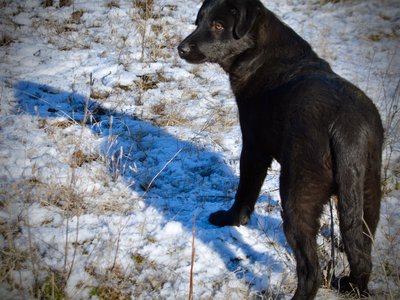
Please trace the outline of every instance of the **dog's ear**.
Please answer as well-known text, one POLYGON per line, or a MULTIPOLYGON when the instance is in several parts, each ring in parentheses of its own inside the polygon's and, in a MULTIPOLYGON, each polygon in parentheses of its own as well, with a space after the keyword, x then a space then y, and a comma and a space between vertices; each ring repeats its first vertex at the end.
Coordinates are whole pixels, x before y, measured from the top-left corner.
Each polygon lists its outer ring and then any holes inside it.
POLYGON ((235 16, 235 24, 233 30, 233 34, 235 39, 239 39, 246 35, 250 31, 253 26, 260 11, 260 7, 257 5, 251 4, 253 5, 246 5, 246 2, 240 1, 233 1, 233 6, 231 9, 232 14, 235 16))

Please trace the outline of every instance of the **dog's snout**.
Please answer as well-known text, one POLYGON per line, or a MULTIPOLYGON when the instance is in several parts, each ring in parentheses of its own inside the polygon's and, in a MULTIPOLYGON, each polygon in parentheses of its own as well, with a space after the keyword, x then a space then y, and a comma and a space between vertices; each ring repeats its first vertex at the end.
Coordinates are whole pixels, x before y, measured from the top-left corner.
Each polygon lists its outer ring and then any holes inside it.
POLYGON ((191 48, 189 44, 187 43, 181 43, 178 47, 178 51, 181 56, 183 55, 183 56, 188 54, 190 52, 191 48))
POLYGON ((201 51, 200 46, 205 43, 204 42, 204 38, 201 33, 201 31, 199 34, 198 30, 196 30, 193 32, 181 42, 177 48, 177 49, 179 56, 187 62, 196 64, 201 63, 207 61, 207 57, 201 51))

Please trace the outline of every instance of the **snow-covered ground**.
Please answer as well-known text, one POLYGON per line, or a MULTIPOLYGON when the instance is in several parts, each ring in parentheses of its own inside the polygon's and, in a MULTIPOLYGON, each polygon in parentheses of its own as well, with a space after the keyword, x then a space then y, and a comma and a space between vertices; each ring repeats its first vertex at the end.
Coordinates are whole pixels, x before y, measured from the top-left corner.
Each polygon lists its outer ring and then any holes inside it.
MULTIPOLYGON (((201 4, 201 0, 102 0, 75 0, 71 7, 44 7, 39 0, 0 1, 0 288, 0 299, 89 299, 184 299, 189 297, 191 260, 193 254, 193 299, 288 299, 295 289, 295 262, 282 232, 278 187, 279 166, 275 163, 266 180, 254 214, 248 226, 221 228, 212 227, 206 219, 211 212, 231 206, 237 184, 241 139, 235 104, 226 74, 216 65, 190 65, 179 59, 176 50, 177 43, 194 29, 194 19, 201 4)), ((377 298, 399 299, 400 295, 400 259, 399 158, 400 2, 396 0, 372 0, 366 1, 270 0, 263 2, 306 39, 320 55, 329 61, 336 72, 358 85, 372 98, 381 112, 388 136, 385 153, 386 195, 382 203, 382 214, 374 250, 374 270, 370 286, 377 298)), ((321 266, 326 267, 330 260, 328 233, 319 237, 321 266)), ((349 271, 342 253, 338 252, 336 274, 349 271)), ((333 290, 320 289, 319 299, 339 299, 333 290)), ((327 212, 321 222, 324 228, 330 228, 327 212)))

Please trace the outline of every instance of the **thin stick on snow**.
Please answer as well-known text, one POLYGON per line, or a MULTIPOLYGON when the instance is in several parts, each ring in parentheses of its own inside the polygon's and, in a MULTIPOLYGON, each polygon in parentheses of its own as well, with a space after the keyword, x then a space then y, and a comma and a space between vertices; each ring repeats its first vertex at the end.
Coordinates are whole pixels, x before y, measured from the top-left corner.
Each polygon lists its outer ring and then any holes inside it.
POLYGON ((68 251, 69 233, 69 218, 67 215, 66 222, 66 230, 65 245, 64 262, 63 270, 65 274, 66 272, 68 256, 68 251))
POLYGON ((73 245, 74 248, 73 255, 71 263, 66 280, 68 281, 69 277, 70 278, 75 261, 75 260, 77 253, 78 245, 79 227, 79 215, 77 215, 76 233, 75 240, 74 244, 73 245))
MULTIPOLYGON (((83 120, 81 122, 81 127, 84 128, 88 118, 89 108, 88 110, 89 105, 90 95, 92 95, 93 89, 94 81, 92 73, 90 73, 90 78, 89 82, 90 88, 90 92, 89 96, 85 97, 85 101, 84 114, 83 120)), ((83 130, 81 132, 81 137, 82 139, 83 130)))
POLYGON ((194 265, 195 249, 195 236, 196 230, 195 232, 196 219, 196 215, 194 214, 193 220, 192 239, 192 250, 191 259, 190 278, 189 296, 189 300, 193 300, 193 269, 194 265))
POLYGON ((33 245, 32 240, 32 235, 30 221, 30 216, 28 211, 27 210, 26 225, 27 225, 28 237, 29 250, 30 262, 32 266, 32 271, 34 278, 35 284, 37 284, 39 280, 38 271, 36 267, 36 259, 34 255, 33 245))
POLYGON ((166 162, 166 163, 161 169, 152 179, 148 185, 144 193, 143 192, 143 197, 148 192, 156 178, 161 174, 164 170, 179 154, 183 149, 183 147, 179 149, 170 160, 166 162))

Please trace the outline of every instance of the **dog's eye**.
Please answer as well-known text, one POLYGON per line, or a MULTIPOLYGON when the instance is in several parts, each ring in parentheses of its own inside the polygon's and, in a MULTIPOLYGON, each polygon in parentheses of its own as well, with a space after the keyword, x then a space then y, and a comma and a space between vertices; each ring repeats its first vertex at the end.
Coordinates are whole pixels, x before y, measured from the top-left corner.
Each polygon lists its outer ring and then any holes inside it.
POLYGON ((213 22, 212 25, 212 29, 217 32, 220 32, 224 30, 224 28, 222 24, 218 22, 213 22))

